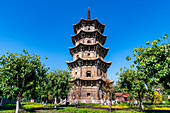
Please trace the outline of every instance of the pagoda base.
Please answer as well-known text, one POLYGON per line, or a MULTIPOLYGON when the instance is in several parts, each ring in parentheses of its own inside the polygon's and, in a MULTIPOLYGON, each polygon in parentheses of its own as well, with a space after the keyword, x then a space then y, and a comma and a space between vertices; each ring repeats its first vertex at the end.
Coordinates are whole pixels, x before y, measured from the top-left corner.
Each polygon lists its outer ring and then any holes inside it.
POLYGON ((105 92, 100 89, 100 86, 80 86, 82 87, 77 88, 79 87, 74 88, 76 89, 76 91, 74 90, 70 90, 68 97, 68 99, 69 103, 73 104, 77 102, 82 103, 95 103, 102 104, 104 100, 104 98, 105 92))

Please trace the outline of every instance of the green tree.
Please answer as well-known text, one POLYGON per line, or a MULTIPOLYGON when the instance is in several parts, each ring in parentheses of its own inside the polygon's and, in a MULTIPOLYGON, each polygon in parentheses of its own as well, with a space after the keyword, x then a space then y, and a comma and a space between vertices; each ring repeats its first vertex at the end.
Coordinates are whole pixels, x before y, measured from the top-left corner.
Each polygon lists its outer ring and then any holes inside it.
POLYGON ((20 112, 19 111, 19 100, 23 93, 26 92, 30 92, 27 90, 29 90, 33 89, 35 81, 42 75, 42 73, 44 65, 41 64, 39 56, 35 54, 31 55, 28 53, 26 49, 23 49, 24 54, 15 54, 7 52, 7 54, 0 57, 0 73, 1 89, 2 90, 4 95, 12 96, 12 97, 16 98, 16 113, 20 112))
POLYGON ((112 81, 106 80, 106 84, 107 85, 103 86, 103 88, 106 93, 105 97, 106 95, 106 97, 110 102, 110 109, 109 109, 111 113, 112 98, 113 100, 114 97, 113 92, 114 94, 117 88, 116 86, 112 86, 112 85, 114 81, 112 81))
MULTIPOLYGON (((161 85, 166 89, 170 89, 170 52, 170 44, 168 40, 166 40, 168 36, 169 35, 164 35, 163 38, 160 38, 156 40, 153 40, 150 44, 149 40, 146 44, 148 46, 133 49, 133 56, 135 56, 136 60, 135 59, 134 64, 137 64, 136 69, 137 67, 137 71, 138 71, 141 73, 142 79, 145 83, 148 89, 148 91, 152 92, 152 95, 155 95, 153 90, 152 89, 156 87, 161 85), (164 43, 159 44, 157 43, 161 41, 164 41, 164 43)), ((152 98, 152 103, 154 102, 154 98, 152 98)))
POLYGON ((137 71, 141 72, 142 76, 142 78, 145 82, 146 85, 149 90, 152 90, 155 85, 159 85, 161 83, 164 87, 166 89, 170 89, 170 53, 170 44, 168 40, 164 40, 169 36, 165 35, 164 34, 163 38, 160 38, 156 40, 152 40, 154 41, 151 43, 149 41, 145 44, 149 46, 137 48, 133 49, 133 56, 135 56, 136 60, 135 59, 134 64, 137 64, 136 69, 137 67, 137 71), (161 40, 165 41, 166 42, 158 45, 158 42, 162 41, 161 40))
POLYGON ((40 75, 38 80, 36 80, 36 85, 37 83, 35 91, 36 95, 36 98, 39 98, 40 96, 41 103, 43 98, 47 98, 48 92, 47 86, 48 82, 47 76, 47 72, 49 68, 47 69, 46 67, 43 71, 41 77, 40 75))
POLYGON ((67 95, 71 84, 70 83, 70 72, 63 70, 54 70, 56 71, 51 70, 50 73, 47 74, 47 80, 48 82, 47 87, 48 93, 52 95, 55 99, 55 106, 56 108, 56 103, 59 98, 67 98, 67 95))
MULTIPOLYGON (((165 89, 169 89, 170 87, 170 44, 168 40, 165 39, 169 36, 165 35, 164 34, 163 38, 158 38, 160 39, 154 40, 151 44, 149 41, 145 44, 148 46, 144 47, 142 46, 139 48, 134 48, 133 51, 133 55, 136 59, 135 58, 134 64, 131 65, 131 69, 122 70, 124 71, 119 75, 120 77, 121 85, 124 86, 125 86, 130 90, 138 93, 138 97, 141 98, 140 100, 140 104, 142 102, 141 100, 142 98, 145 91, 145 88, 154 95, 154 93, 153 89, 154 87, 162 85, 165 89), (165 43, 158 44, 162 39, 164 42, 165 43), (142 91, 137 91, 138 89, 142 89, 142 91), (133 69, 134 65, 136 67, 133 69), (135 85, 138 87, 133 87, 135 85), (133 80, 135 81, 133 84, 133 80)), ((128 55, 126 58, 127 60, 131 60, 131 59, 128 55)), ((152 97, 152 103, 154 100, 153 99, 152 97)))
POLYGON ((140 73, 141 72, 138 72, 134 69, 129 69, 125 68, 122 70, 121 68, 121 73, 119 75, 119 80, 120 78, 119 84, 121 85, 119 85, 121 89, 126 89, 130 94, 131 95, 135 98, 133 99, 138 99, 140 103, 139 106, 143 106, 142 107, 143 110, 144 108, 142 101, 142 97, 143 98, 146 91, 146 89, 145 84, 143 80, 141 80, 142 76, 140 73))
MULTIPOLYGON (((47 98, 48 91, 46 89, 47 82, 47 78, 46 75, 47 77, 47 72, 49 68, 46 68, 42 67, 41 72, 41 74, 38 69, 37 72, 39 72, 39 74, 38 74, 39 76, 38 75, 35 81, 34 79, 34 84, 23 92, 22 96, 25 97, 31 98, 34 99, 40 99, 41 103, 43 98, 47 98)), ((42 65, 45 66, 45 64, 42 65)))

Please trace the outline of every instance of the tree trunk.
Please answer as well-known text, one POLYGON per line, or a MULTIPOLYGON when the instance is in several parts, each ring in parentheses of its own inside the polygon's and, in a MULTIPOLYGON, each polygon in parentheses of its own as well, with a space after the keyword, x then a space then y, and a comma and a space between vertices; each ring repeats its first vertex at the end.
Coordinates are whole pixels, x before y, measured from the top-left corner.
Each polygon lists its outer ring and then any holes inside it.
POLYGON ((140 104, 142 108, 142 110, 144 110, 144 106, 143 105, 141 97, 140 99, 140 104))
POLYGON ((55 109, 56 107, 57 101, 57 97, 55 95, 55 100, 54 105, 55 103, 55 109))
POLYGON ((0 105, 4 104, 3 103, 3 96, 2 96, 0 105))
POLYGON ((142 108, 142 110, 144 110, 144 106, 143 106, 142 99, 140 93, 138 93, 139 97, 139 103, 140 101, 139 106, 141 106, 142 108))
POLYGON ((79 86, 78 88, 77 97, 78 95, 77 100, 77 105, 79 102, 79 86))
POLYGON ((153 95, 151 99, 151 104, 155 103, 154 102, 154 91, 152 91, 152 95, 153 95))
POLYGON ((68 105, 67 102, 67 97, 68 93, 66 96, 66 107, 68 105))
POLYGON ((111 92, 110 104, 110 111, 111 113, 111 109, 112 101, 112 94, 111 92))
POLYGON ((111 99, 110 101, 110 113, 111 111, 111 99))
POLYGON ((16 106, 16 112, 14 113, 19 113, 19 98, 21 97, 17 97, 16 106))
POLYGON ((42 96, 41 98, 41 104, 42 102, 42 96))

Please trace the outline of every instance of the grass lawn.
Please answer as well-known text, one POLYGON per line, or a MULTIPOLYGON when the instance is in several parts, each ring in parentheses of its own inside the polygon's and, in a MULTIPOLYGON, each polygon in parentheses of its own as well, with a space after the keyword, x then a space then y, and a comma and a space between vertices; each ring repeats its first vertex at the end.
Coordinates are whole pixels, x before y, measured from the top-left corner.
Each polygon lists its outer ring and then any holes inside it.
MULTIPOLYGON (((44 105, 40 103, 36 103, 26 102, 21 105, 23 106, 20 106, 20 113, 31 113, 35 112, 46 113, 59 113, 63 112, 65 113, 65 112, 69 113, 67 112, 78 113, 111 113, 107 110, 103 109, 97 109, 83 108, 79 108, 77 109, 73 106, 59 106, 58 104, 57 108, 54 108, 54 105, 50 104, 46 104, 48 105, 45 107, 42 106, 44 105)), ((137 111, 133 110, 129 111, 121 110, 112 110, 112 113, 159 113, 159 111, 153 111, 155 112, 147 111, 137 111)), ((13 110, 4 110, 0 109, 0 113, 14 113, 15 111, 15 105, 7 104, 9 105, 3 105, 8 108, 10 108, 13 110)), ((117 108, 119 107, 113 106, 112 108, 116 107, 117 108)), ((104 106, 107 107, 109 106, 104 106)), ((125 107, 120 107, 123 108, 125 107)), ((165 113, 167 112, 162 112, 165 113)), ((102 107, 104 107, 103 105, 102 107)), ((125 108, 127 108, 126 106, 125 108)))
MULTIPOLYGON (((20 112, 18 113, 37 113, 35 112, 44 113, 69 113, 67 112, 76 113, 109 113, 111 112, 106 111, 108 110, 103 110, 89 109, 76 109, 72 108, 74 109, 70 108, 72 109, 68 108, 65 108, 62 110, 57 111, 59 110, 45 110, 31 111, 26 111, 20 110, 20 112)), ((148 112, 140 111, 135 111, 131 110, 133 111, 118 110, 116 111, 112 111, 111 113, 159 113, 160 112, 151 112, 149 110, 148 112)), ((15 110, 0 110, 1 113, 15 113, 15 110)), ((160 113, 170 113, 168 112, 161 112, 160 113)))

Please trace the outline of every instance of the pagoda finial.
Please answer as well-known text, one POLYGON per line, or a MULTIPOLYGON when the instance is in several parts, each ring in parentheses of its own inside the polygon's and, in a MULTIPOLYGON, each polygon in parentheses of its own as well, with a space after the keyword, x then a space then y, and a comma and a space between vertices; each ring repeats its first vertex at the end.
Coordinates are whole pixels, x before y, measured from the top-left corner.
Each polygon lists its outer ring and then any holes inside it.
POLYGON ((88 6, 88 20, 90 20, 90 8, 88 6))

